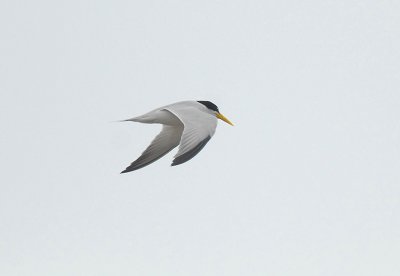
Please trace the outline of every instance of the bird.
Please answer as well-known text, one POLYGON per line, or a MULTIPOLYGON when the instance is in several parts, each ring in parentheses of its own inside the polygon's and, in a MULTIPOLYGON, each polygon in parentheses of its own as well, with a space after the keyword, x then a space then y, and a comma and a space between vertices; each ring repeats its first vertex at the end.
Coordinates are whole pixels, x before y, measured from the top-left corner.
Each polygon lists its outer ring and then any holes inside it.
POLYGON ((179 165, 188 161, 200 152, 209 141, 216 131, 218 118, 219 119, 233 126, 232 122, 219 112, 218 106, 209 101, 181 101, 155 109, 143 115, 124 120, 125 121, 136 122, 150 124, 163 124, 161 132, 154 138, 149 146, 144 150, 142 154, 125 169, 121 173, 126 173, 140 169, 158 160, 179 145, 179 149, 173 160, 171 166, 179 165))

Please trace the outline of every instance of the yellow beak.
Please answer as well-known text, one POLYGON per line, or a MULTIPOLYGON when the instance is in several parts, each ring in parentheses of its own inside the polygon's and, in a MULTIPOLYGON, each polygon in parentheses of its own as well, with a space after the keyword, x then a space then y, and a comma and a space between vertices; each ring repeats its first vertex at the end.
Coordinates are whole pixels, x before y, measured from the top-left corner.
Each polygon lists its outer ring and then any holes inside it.
POLYGON ((234 126, 232 122, 223 115, 221 113, 217 113, 216 116, 217 118, 222 120, 227 123, 233 126, 234 126))

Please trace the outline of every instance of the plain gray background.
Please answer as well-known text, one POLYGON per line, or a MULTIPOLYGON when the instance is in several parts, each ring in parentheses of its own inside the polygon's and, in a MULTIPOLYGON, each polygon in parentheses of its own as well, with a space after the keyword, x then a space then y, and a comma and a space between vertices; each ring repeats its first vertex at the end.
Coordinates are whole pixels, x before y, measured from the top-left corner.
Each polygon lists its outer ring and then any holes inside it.
POLYGON ((400 1, 226 1, 50 1, 2 1, 0 5, 1 134, 0 177, 0 275, 7 275, 290 275, 350 275, 400 275, 400 91, 400 1), (235 123, 235 128, 220 122, 215 136, 199 155, 181 166, 170 167, 173 153, 140 171, 122 175, 118 173, 140 154, 159 130, 160 126, 112 122, 138 115, 160 106, 182 100, 210 100, 218 105, 222 113, 235 123))

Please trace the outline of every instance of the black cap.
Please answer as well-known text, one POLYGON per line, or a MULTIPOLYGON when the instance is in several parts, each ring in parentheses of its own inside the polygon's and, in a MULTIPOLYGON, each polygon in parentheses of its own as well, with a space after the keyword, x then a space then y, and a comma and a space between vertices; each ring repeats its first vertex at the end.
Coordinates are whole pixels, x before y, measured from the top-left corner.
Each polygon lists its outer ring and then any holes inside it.
POLYGON ((219 110, 217 106, 213 103, 209 101, 197 101, 207 107, 209 109, 215 111, 219 113, 219 110))

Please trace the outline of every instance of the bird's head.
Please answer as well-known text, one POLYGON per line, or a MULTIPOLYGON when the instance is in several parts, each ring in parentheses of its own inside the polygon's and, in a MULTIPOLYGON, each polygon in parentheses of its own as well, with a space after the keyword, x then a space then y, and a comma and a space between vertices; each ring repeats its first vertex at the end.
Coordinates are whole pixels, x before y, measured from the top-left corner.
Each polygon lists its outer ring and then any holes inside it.
POLYGON ((208 111, 209 112, 213 114, 219 119, 220 119, 229 124, 233 126, 233 123, 223 115, 220 113, 218 107, 213 103, 209 101, 198 101, 198 102, 206 107, 208 111))

